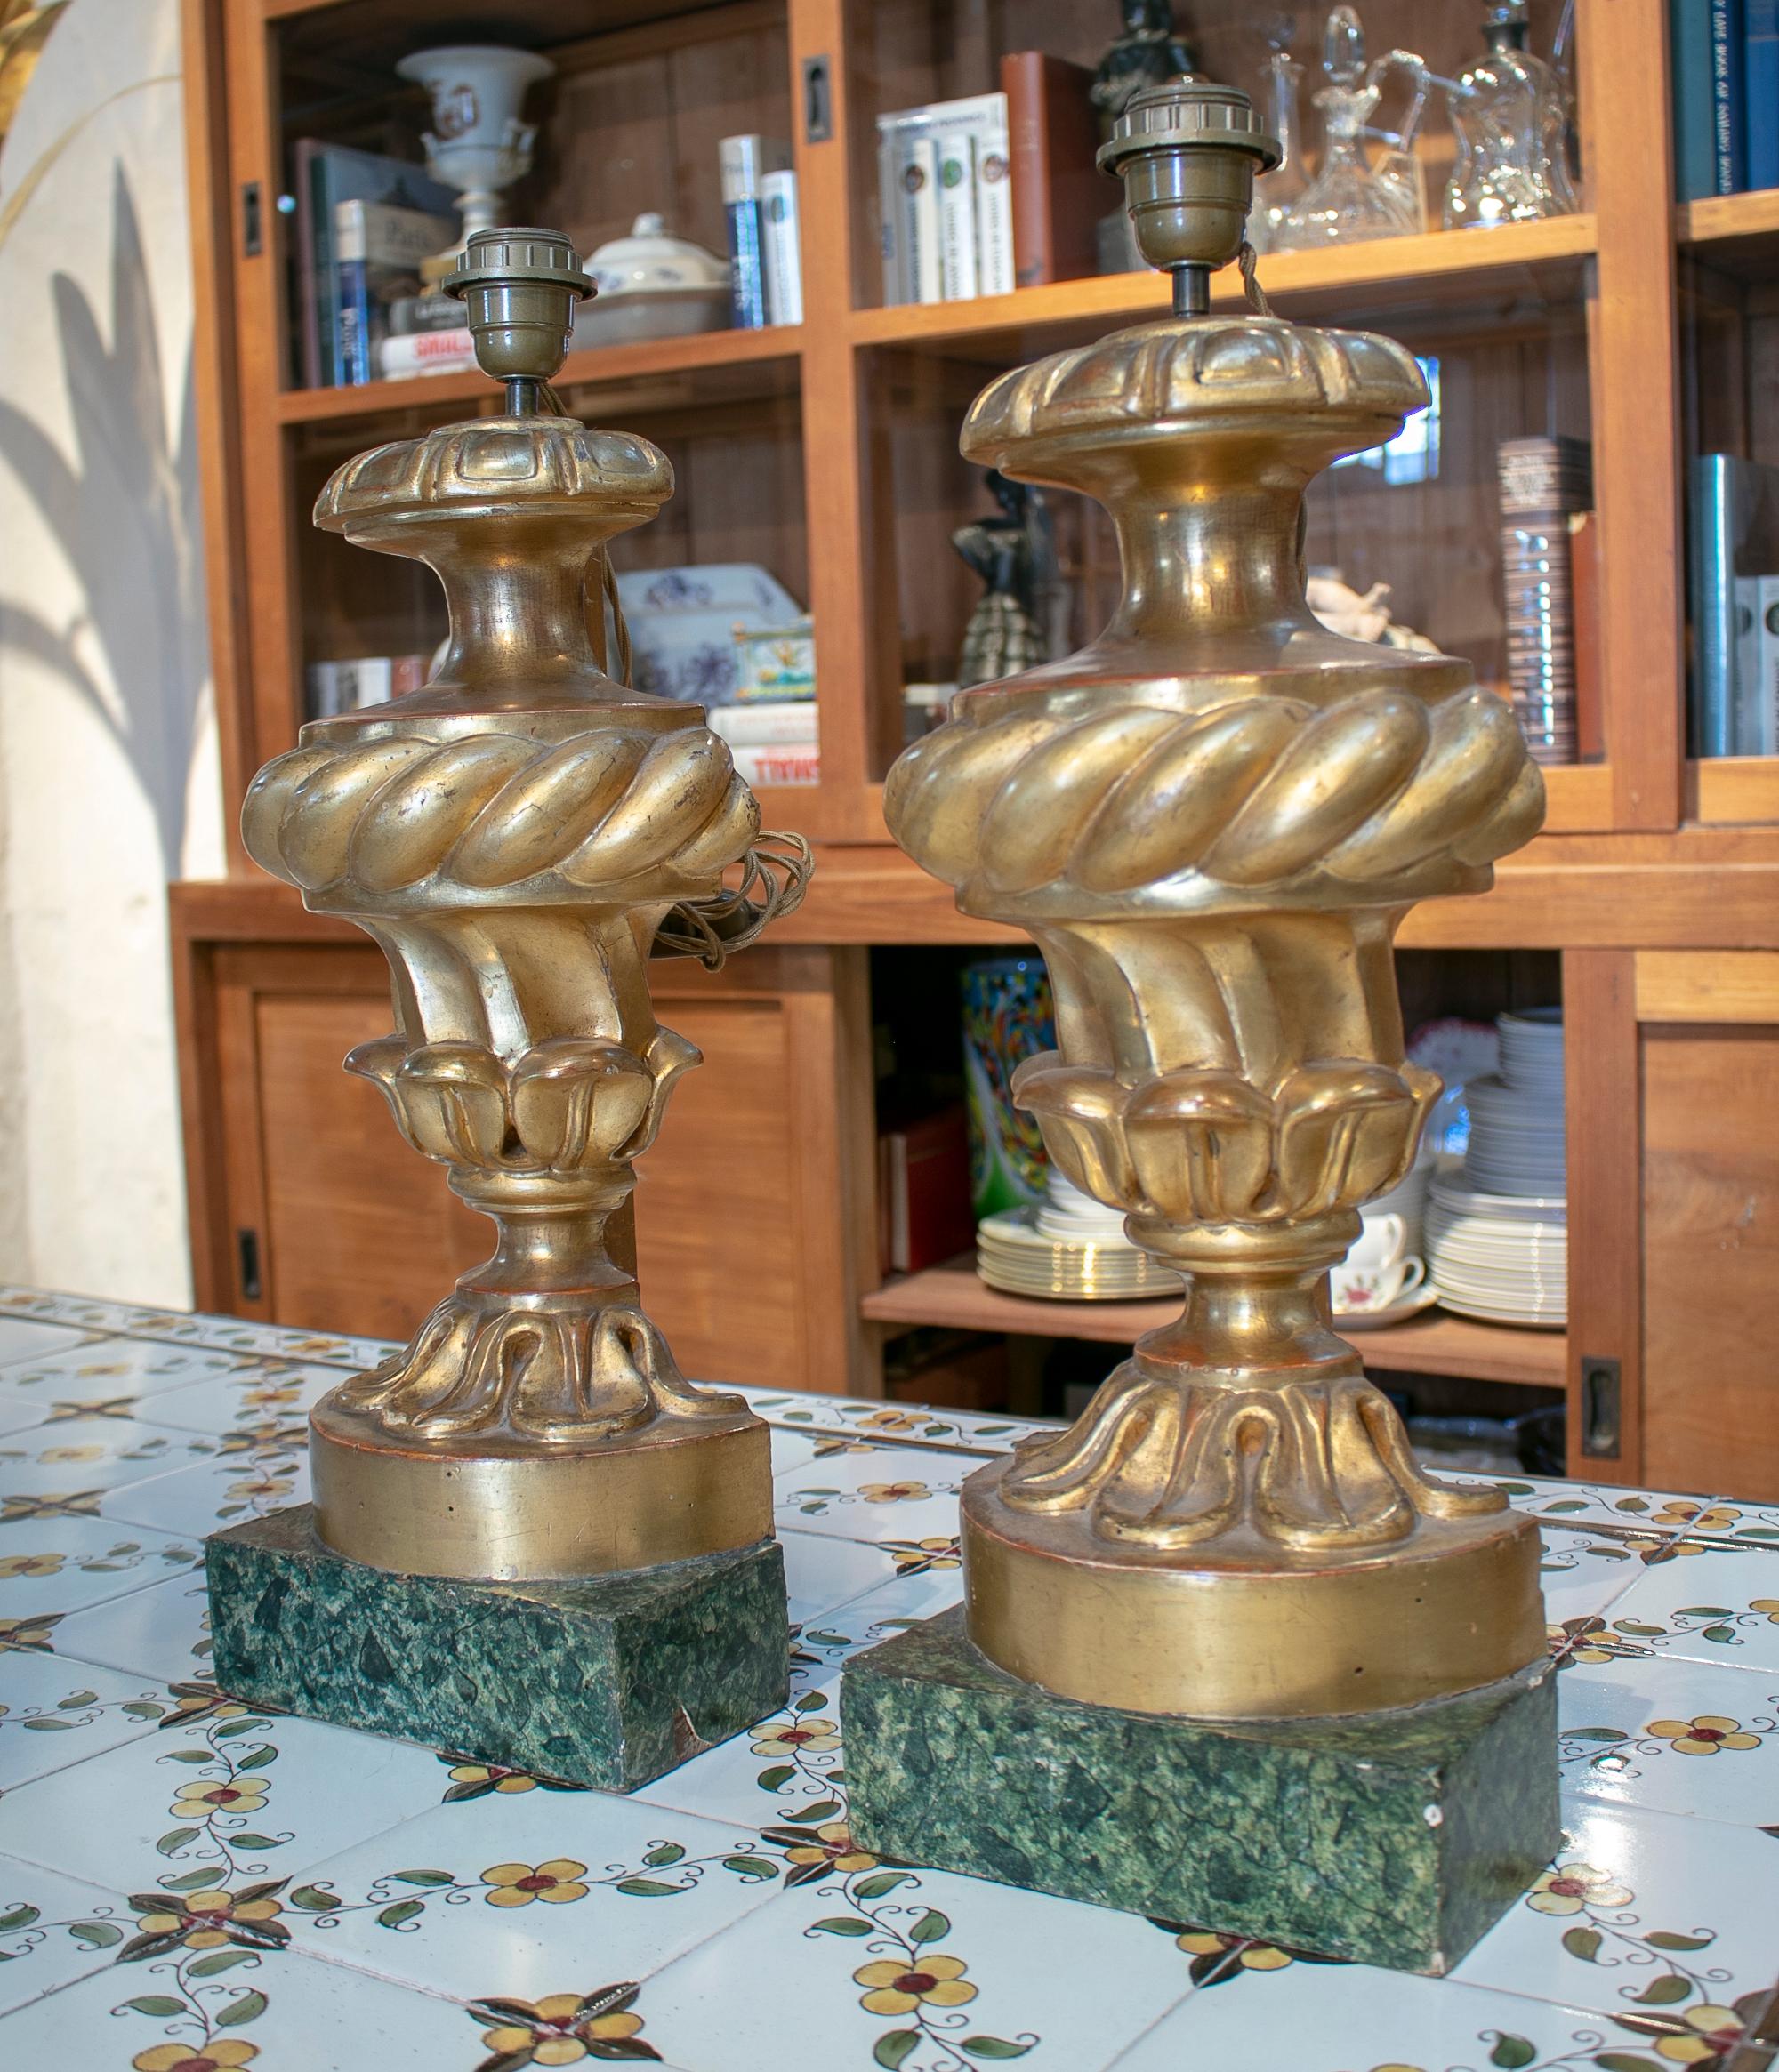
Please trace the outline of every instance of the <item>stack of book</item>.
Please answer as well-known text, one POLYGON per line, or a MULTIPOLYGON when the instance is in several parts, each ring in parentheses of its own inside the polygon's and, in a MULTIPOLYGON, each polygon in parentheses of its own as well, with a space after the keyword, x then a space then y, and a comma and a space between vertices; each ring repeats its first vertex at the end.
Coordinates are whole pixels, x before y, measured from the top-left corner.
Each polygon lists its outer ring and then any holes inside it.
POLYGON ((1588 442, 1564 437, 1536 437, 1504 442, 1498 450, 1509 679, 1516 711, 1534 759, 1545 764, 1573 764, 1578 756, 1574 597, 1571 553, 1570 515, 1589 510, 1592 502, 1590 451, 1588 442))
POLYGON ((752 702, 709 708, 707 724, 729 744, 736 769, 750 786, 812 785, 819 782, 818 707, 812 698, 752 702))
POLYGON ((1680 200, 1779 186, 1779 0, 1669 0, 1676 177, 1680 200))
POLYGON ((994 92, 884 115, 878 117, 880 221, 885 305, 938 302, 1011 293, 1015 284, 1008 101, 1005 92, 994 92))
POLYGON ((362 657, 311 663, 307 670, 307 718, 320 720, 383 703, 417 689, 425 682, 432 659, 431 652, 390 656, 362 657))
POLYGON ((719 144, 720 189, 724 206, 731 273, 733 327, 745 329, 802 322, 802 290, 797 182, 786 144, 754 133, 722 139, 719 144))

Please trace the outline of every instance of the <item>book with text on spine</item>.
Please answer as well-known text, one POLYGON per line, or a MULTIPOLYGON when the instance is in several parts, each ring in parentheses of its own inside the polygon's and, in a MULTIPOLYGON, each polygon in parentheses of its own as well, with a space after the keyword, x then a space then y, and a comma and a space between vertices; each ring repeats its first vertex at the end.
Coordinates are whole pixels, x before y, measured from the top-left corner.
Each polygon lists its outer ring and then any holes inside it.
POLYGON ((731 271, 731 312, 735 328, 762 329, 769 322, 761 241, 761 183, 767 174, 789 168, 790 152, 786 144, 753 133, 721 139, 718 146, 721 198, 724 205, 731 271))

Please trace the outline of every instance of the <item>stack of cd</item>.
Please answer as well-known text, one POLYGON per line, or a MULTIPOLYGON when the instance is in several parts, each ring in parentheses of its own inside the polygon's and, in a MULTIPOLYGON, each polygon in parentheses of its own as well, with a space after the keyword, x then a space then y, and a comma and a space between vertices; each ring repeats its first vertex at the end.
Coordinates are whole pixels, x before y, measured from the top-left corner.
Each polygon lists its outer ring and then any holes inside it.
POLYGON ((1122 1214, 1085 1197, 1053 1165, 1047 1175, 1045 1201, 1037 1207, 986 1217, 978 1227, 978 1273, 989 1285, 1005 1292, 1068 1300, 1129 1300, 1179 1293, 1181 1279, 1129 1241, 1123 1233, 1122 1214))
POLYGON ((1504 442, 1498 450, 1508 669, 1516 710, 1534 759, 1546 764, 1572 763, 1576 758, 1574 623, 1570 550, 1570 515, 1592 507, 1590 451, 1588 442, 1566 437, 1540 437, 1504 442))

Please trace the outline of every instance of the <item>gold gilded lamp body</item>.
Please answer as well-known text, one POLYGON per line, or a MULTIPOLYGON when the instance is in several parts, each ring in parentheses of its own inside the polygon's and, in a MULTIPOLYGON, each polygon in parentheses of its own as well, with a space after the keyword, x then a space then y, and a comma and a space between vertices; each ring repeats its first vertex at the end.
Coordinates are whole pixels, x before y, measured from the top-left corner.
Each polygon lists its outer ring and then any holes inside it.
POLYGON ((1145 252, 1176 269, 1176 315, 1013 371, 977 398, 961 438, 970 461, 1096 498, 1117 525, 1125 595, 1106 631, 1077 655, 959 696, 952 720, 901 757, 885 791, 890 830, 917 863, 955 887, 962 911, 1025 928, 1046 955, 1057 1001, 1058 1049, 1021 1068, 1014 1097, 1039 1116, 1049 1152, 1077 1186, 1124 1211, 1132 1240, 1188 1279, 1184 1314, 1141 1340, 1067 1434, 1035 1439, 969 1479, 962 1505, 968 1634, 994 1665, 1064 1697, 1141 1712, 1262 1720, 1397 1708, 1494 1683, 1542 1656, 1536 1530, 1493 1489, 1451 1487, 1418 1470, 1396 1414, 1331 1325, 1326 1274, 1359 1232, 1358 1206, 1404 1177, 1438 1080, 1405 1060, 1391 942, 1415 900, 1486 889, 1493 861, 1537 831, 1543 791, 1511 712, 1458 661, 1358 644, 1323 630, 1306 606, 1301 558, 1303 492, 1331 461, 1389 438, 1428 397, 1413 357, 1386 338, 1205 310, 1204 269, 1236 256, 1247 184, 1268 151, 1243 96, 1194 83, 1139 96, 1102 157, 1120 161, 1145 252))
POLYGON ((700 708, 638 694, 606 673, 588 637, 586 595, 598 598, 605 542, 652 518, 672 491, 671 466, 648 442, 558 414, 544 384, 561 362, 575 298, 590 288, 565 240, 536 231, 495 231, 473 240, 455 287, 468 300, 484 368, 508 381, 509 415, 472 419, 356 456, 324 488, 315 519, 358 545, 427 562, 447 591, 450 646, 429 684, 390 704, 306 726, 298 747, 262 769, 245 804, 244 838, 257 863, 300 888, 310 910, 347 917, 377 941, 391 968, 397 1032, 354 1051, 347 1066, 380 1085, 408 1143, 446 1166, 453 1190, 496 1225, 498 1249, 439 1305, 403 1353, 334 1389, 310 1419, 317 1530, 335 1553, 407 1574, 506 1580, 590 1577, 750 1546, 770 1534, 769 1434, 739 1398, 688 1385, 603 1236, 696 1048, 655 1020, 646 969, 661 926, 677 908, 714 916, 710 942, 750 925, 723 874, 740 864, 784 906, 800 895, 808 852, 792 855, 781 883, 758 853, 759 808, 700 708))

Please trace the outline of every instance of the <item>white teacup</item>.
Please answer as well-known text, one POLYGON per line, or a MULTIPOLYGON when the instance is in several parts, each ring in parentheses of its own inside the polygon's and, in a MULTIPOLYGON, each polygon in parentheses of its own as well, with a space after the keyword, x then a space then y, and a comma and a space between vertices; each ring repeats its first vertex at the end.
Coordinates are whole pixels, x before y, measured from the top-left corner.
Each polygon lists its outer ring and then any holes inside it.
POLYGON ((1331 1276, 1332 1304, 1336 1314, 1383 1311, 1413 1295, 1424 1282, 1427 1270, 1422 1259, 1409 1254, 1380 1265, 1363 1264, 1351 1256, 1332 1270, 1331 1276))

